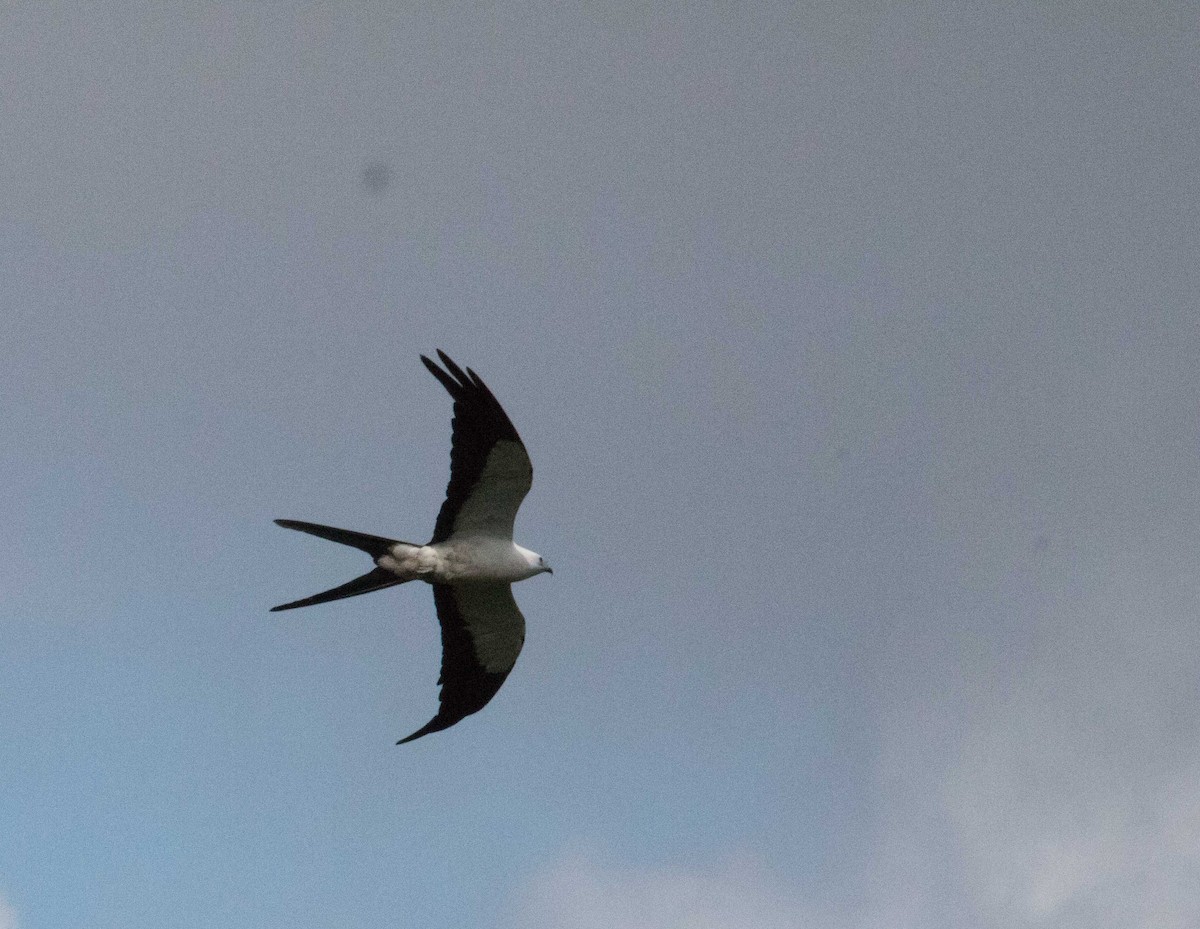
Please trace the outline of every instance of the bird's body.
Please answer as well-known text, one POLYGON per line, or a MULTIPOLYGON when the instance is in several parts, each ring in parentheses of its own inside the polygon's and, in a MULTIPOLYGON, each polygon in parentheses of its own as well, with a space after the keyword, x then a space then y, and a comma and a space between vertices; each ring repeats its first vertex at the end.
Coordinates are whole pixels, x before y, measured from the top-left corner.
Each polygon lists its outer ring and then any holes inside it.
POLYGON ((377 567, 366 574, 329 591, 273 608, 283 610, 337 600, 419 579, 431 585, 442 633, 443 652, 440 711, 427 725, 400 742, 406 742, 446 728, 482 708, 498 690, 517 659, 524 640, 524 620, 513 599, 510 584, 552 570, 539 555, 512 542, 515 514, 532 483, 532 468, 524 446, 510 420, 481 379, 468 368, 465 372, 439 351, 444 370, 423 356, 422 361, 454 398, 450 483, 429 544, 421 545, 295 520, 276 520, 279 525, 359 548, 371 555, 377 567))
POLYGON ((395 574, 401 583, 410 580, 422 580, 431 584, 512 583, 532 577, 545 569, 537 564, 539 556, 511 542, 487 537, 450 538, 444 542, 421 546, 400 542, 377 560, 379 566, 395 574))

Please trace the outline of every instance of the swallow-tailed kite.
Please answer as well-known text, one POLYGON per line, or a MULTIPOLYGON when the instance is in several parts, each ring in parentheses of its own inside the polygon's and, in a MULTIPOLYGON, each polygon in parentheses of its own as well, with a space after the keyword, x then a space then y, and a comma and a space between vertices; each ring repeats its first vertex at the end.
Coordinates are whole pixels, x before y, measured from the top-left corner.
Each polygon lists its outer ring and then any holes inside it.
POLYGON ((300 521, 276 520, 276 524, 360 549, 372 556, 377 566, 365 575, 333 589, 273 608, 273 612, 345 598, 419 579, 431 584, 440 626, 443 650, 439 712, 424 727, 396 743, 401 744, 447 728, 484 707, 499 689, 516 662, 524 641, 525 621, 513 598, 510 584, 552 570, 541 556, 512 542, 515 515, 533 480, 529 456, 511 421, 485 383, 468 367, 465 372, 439 349, 443 369, 423 355, 420 359, 453 397, 451 476, 430 543, 419 545, 300 521))

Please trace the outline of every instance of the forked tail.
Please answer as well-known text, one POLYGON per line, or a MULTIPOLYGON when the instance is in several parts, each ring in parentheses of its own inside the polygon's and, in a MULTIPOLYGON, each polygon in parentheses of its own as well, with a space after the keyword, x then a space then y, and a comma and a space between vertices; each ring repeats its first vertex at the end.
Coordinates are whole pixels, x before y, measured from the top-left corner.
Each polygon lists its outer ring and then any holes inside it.
MULTIPOLYGON (((303 599, 273 607, 272 612, 298 608, 355 596, 403 583, 411 579, 400 577, 380 566, 366 574, 339 586, 303 599)), ((304 532, 332 541, 360 549, 376 560, 389 552, 395 544, 409 544, 390 539, 322 525, 292 520, 275 520, 282 527, 304 532)))

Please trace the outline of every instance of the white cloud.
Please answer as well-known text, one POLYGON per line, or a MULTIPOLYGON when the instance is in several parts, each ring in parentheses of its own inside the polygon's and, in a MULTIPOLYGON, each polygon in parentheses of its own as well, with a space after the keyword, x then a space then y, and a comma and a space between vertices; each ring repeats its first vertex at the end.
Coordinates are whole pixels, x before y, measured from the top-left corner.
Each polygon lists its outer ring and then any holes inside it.
POLYGON ((977 925, 1002 927, 1081 927, 1098 925, 1144 929, 1200 925, 1200 764, 1184 765, 1166 775, 1119 781, 1103 770, 1089 771, 1085 756, 1062 771, 1050 773, 1059 783, 1047 788, 1048 772, 1034 753, 1018 755, 1023 768, 995 756, 982 756, 970 747, 943 786, 943 806, 960 856, 959 893, 969 903, 977 925))
POLYGON ((0 929, 18 929, 15 913, 4 898, 0 896, 0 929))
POLYGON ((524 899, 517 924, 526 929, 760 929, 797 929, 824 924, 810 919, 799 897, 780 885, 761 867, 745 860, 709 870, 655 869, 643 871, 602 866, 579 854, 569 856, 535 878, 524 899))
POLYGON ((537 877, 526 897, 521 926, 530 929, 800 929, 811 926, 857 929, 1021 929, 1105 927, 1109 929, 1180 929, 1200 925, 1200 695, 1196 689, 1196 656, 1200 655, 1200 576, 1181 546, 1130 546, 1131 550, 1077 555, 1049 567, 1037 595, 1019 601, 1032 611, 1028 621, 954 667, 941 664, 922 679, 894 683, 880 698, 884 738, 878 770, 879 819, 860 871, 822 889, 820 900, 778 881, 766 867, 746 862, 714 869, 610 867, 575 853, 537 877))
POLYGON ((957 680, 931 685, 887 722, 891 746, 882 764, 894 775, 885 795, 890 818, 882 830, 895 887, 920 888, 905 924, 922 927, 967 924, 984 927, 1111 927, 1115 929, 1169 929, 1200 924, 1200 706, 1195 687, 1195 656, 1200 655, 1200 622, 1196 622, 1197 572, 1181 547, 1140 545, 1055 565, 1057 580, 1028 602, 1037 615, 1020 631, 1028 646, 1015 655, 1011 645, 961 670, 957 680), (1088 582, 1060 580, 1079 574, 1088 582))

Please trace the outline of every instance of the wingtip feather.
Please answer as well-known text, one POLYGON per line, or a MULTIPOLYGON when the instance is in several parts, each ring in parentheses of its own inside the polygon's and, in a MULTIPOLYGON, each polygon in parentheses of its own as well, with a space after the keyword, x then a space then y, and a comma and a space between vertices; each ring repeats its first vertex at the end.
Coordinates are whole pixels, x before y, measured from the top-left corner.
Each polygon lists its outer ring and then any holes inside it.
POLYGON ((396 745, 400 745, 408 743, 431 733, 432 732, 437 730, 431 728, 429 723, 427 725, 402 739, 397 741, 396 745))
POLYGON ((469 367, 466 370, 472 384, 477 388, 490 396, 490 392, 483 381, 475 371, 469 367))
POLYGON ((432 733, 442 731, 455 725, 462 718, 456 719, 447 719, 441 711, 422 727, 413 733, 398 741, 397 745, 408 743, 432 733))
MULTIPOLYGON (((451 395, 453 399, 458 400, 462 394, 464 388, 451 374, 444 370, 426 356, 421 354, 420 358, 427 368, 451 395)), ((444 354, 439 350, 438 355, 444 358, 444 354)))
POLYGON ((466 388, 472 386, 471 381, 460 367, 444 352, 439 349, 438 354, 446 369, 459 383, 461 387, 466 388))

